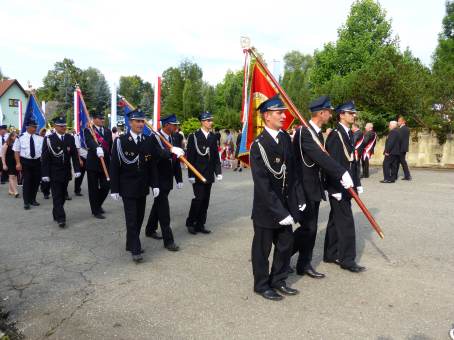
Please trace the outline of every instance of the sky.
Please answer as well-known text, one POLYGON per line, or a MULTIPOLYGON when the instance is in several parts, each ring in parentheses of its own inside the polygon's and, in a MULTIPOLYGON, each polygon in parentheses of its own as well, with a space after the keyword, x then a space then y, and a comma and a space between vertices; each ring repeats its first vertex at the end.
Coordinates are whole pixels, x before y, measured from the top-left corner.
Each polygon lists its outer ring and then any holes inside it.
MULTIPOLYGON (((244 59, 240 43, 240 36, 248 36, 254 46, 262 53, 274 72, 279 74, 283 67, 283 56, 294 49, 311 55, 315 49, 322 49, 325 43, 336 40, 338 28, 345 23, 353 0, 286 0, 274 1, 262 0, 194 1, 88 0, 69 1, 65 0, 0 0, 0 23, 2 31, 0 38, 0 68, 7 77, 18 79, 25 88, 29 81, 35 88, 41 86, 47 71, 53 68, 54 63, 66 57, 73 59, 78 67, 84 69, 90 66, 97 68, 103 73, 110 84, 117 83, 121 75, 137 75, 153 83, 158 75, 169 67, 176 66, 184 59, 189 59, 202 67, 205 80, 214 85, 222 80, 227 70, 237 70, 242 68, 244 59)), ((398 35, 401 49, 408 47, 425 65, 430 66, 445 10, 445 0, 379 0, 392 22, 393 35, 398 35)))

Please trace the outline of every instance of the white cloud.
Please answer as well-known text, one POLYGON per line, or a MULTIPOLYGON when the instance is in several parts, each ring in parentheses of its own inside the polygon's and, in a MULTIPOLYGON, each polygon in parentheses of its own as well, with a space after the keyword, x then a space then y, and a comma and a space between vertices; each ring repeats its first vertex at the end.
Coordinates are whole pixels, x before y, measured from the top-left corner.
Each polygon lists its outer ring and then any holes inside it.
MULTIPOLYGON (((278 2, 266 0, 201 1, 180 1, 170 0, 157 2, 133 0, 127 1, 109 1, 93 0, 69 1, 45 0, 29 2, 0 0, 2 11, 2 26, 10 31, 0 39, 0 66, 5 73, 20 80, 24 84, 30 79, 35 86, 41 85, 42 79, 55 62, 67 57, 74 59, 78 66, 84 68, 91 66, 99 68, 106 76, 109 81, 116 81, 120 75, 138 74, 149 81, 168 67, 177 65, 184 57, 193 60, 203 68, 205 79, 213 84, 221 80, 227 69, 241 69, 243 60, 239 40, 242 35, 250 36, 254 45, 263 53, 269 62, 274 59, 281 60, 285 52, 296 49, 308 54, 325 43, 336 39, 338 27, 344 23, 353 0, 338 0, 298 1, 282 0, 278 2)), ((409 46, 415 55, 428 65, 437 41, 437 35, 441 28, 441 21, 444 14, 444 0, 439 2, 400 0, 402 1, 380 0, 392 20, 394 32, 399 35, 402 48, 409 46)))

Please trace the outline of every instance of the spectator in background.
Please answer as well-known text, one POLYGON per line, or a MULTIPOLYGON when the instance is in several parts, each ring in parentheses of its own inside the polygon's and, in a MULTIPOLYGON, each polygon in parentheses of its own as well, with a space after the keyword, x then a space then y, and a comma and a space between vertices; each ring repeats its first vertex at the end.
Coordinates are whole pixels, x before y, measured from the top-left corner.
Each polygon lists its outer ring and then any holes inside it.
POLYGON ((242 172, 243 167, 241 166, 241 162, 239 158, 239 153, 241 142, 242 135, 242 131, 243 130, 239 129, 236 141, 235 157, 237 160, 237 164, 235 168, 234 167, 234 171, 242 172))
POLYGON ((115 126, 113 126, 111 132, 112 130, 112 138, 114 142, 116 138, 119 137, 120 134, 117 127, 115 126))
POLYGON ((221 145, 221 136, 220 129, 217 127, 216 126, 214 134, 216 138, 217 142, 218 149, 221 145))
POLYGON ((383 162, 383 166, 384 180, 380 181, 382 183, 394 183, 397 177, 396 164, 398 167, 399 162, 400 150, 400 137, 399 133, 397 129, 397 122, 392 120, 389 124, 389 128, 390 132, 386 140, 384 154, 385 157, 383 162))
POLYGON ((400 139, 400 149, 399 162, 397 163, 396 176, 397 178, 399 168, 399 164, 401 165, 404 173, 404 177, 401 179, 410 181, 412 179, 406 159, 406 154, 409 150, 409 146, 410 130, 406 125, 406 121, 404 117, 400 116, 398 120, 399 131, 400 139))
POLYGON ((12 148, 17 136, 16 132, 14 131, 9 134, 9 135, 4 143, 1 148, 2 171, 8 175, 9 185, 9 195, 13 196, 18 199, 19 195, 17 189, 17 178, 16 161, 14 156, 14 152, 12 148))
POLYGON ((374 150, 376 142, 377 135, 373 129, 373 123, 367 123, 365 127, 364 140, 363 142, 364 146, 362 155, 361 159, 362 167, 362 177, 367 178, 369 177, 369 160, 372 156, 374 154, 374 150))

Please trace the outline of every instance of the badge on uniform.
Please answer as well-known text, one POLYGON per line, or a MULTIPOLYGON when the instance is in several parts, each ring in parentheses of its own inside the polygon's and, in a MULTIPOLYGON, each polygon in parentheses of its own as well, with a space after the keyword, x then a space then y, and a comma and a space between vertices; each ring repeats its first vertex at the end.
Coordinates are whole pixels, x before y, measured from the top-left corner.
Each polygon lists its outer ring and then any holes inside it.
POLYGON ((130 141, 132 141, 132 137, 131 136, 127 139, 130 141))
POLYGON ((279 164, 281 161, 281 159, 280 158, 276 158, 275 161, 275 163, 279 164))
POLYGON ((151 159, 151 154, 148 154, 144 156, 145 158, 145 162, 148 162, 149 159, 151 159))

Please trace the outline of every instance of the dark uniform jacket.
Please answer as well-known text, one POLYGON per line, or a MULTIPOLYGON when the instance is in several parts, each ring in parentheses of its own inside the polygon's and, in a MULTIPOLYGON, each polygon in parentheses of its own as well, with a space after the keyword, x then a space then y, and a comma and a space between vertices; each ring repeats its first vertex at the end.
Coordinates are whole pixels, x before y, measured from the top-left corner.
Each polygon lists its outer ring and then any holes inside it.
MULTIPOLYGON (((157 163, 158 175, 159 188, 162 190, 169 190, 173 189, 173 179, 175 178, 176 182, 179 183, 183 182, 182 177, 182 172, 180 162, 176 157, 171 154, 167 157, 163 157, 159 159, 157 163)), ((164 150, 168 149, 159 139, 158 141, 159 136, 154 136, 158 142, 159 146, 164 150)), ((173 135, 171 139, 172 144, 174 145, 173 135)), ((163 134, 164 139, 165 138, 163 134)))
MULTIPOLYGON (((353 157, 349 157, 354 154, 353 135, 350 130, 351 138, 347 133, 342 125, 338 123, 333 131, 329 135, 326 142, 326 149, 332 158, 340 164, 345 171, 348 171, 353 181, 355 187, 361 186, 359 168, 357 165, 357 161, 353 157), (345 146, 345 152, 344 149, 344 144, 345 146), (340 132, 341 138, 339 135, 340 132)), ((343 198, 347 197, 347 191, 341 184, 338 178, 327 175, 326 178, 326 186, 329 194, 338 193, 342 193, 343 198)))
POLYGON ((302 183, 305 195, 307 200, 316 201, 326 200, 324 186, 324 179, 325 173, 339 181, 346 170, 326 153, 321 148, 314 140, 309 130, 310 128, 315 138, 318 138, 322 145, 324 145, 323 134, 318 135, 314 129, 309 124, 309 128, 303 127, 296 130, 293 141, 296 163, 297 175, 302 183))
POLYGON ((121 197, 136 198, 145 196, 149 194, 149 187, 158 188, 158 183, 157 162, 160 156, 156 147, 152 144, 155 137, 142 135, 144 139, 141 143, 137 144, 129 132, 117 138, 115 141, 112 152, 112 158, 110 167, 111 193, 119 193, 121 197), (139 155, 139 160, 128 165, 127 163, 132 161, 139 155))
POLYGON ((384 155, 385 154, 396 155, 400 155, 401 151, 400 142, 400 136, 398 128, 394 128, 394 129, 390 131, 385 143, 384 155))
POLYGON ((80 172, 80 168, 77 150, 75 145, 75 141, 73 136, 69 134, 64 134, 63 141, 54 133, 44 138, 41 159, 42 177, 49 177, 52 181, 59 182, 63 182, 71 180, 71 159, 73 164, 74 172, 80 172))
POLYGON ((400 151, 401 153, 405 153, 409 151, 409 147, 410 129, 405 125, 404 125, 399 128, 400 142, 400 151))
MULTIPOLYGON (((100 160, 97 155, 96 148, 99 146, 103 147, 104 155, 104 159, 107 168, 109 168, 112 146, 112 133, 110 129, 103 127, 103 133, 102 135, 98 132, 105 141, 106 141, 107 147, 98 144, 93 138, 89 129, 87 127, 84 131, 85 142, 87 146, 87 154, 86 169, 92 171, 103 172, 100 160)), ((97 129, 93 124, 93 130, 97 132, 97 129)))
POLYGON ((289 135, 285 132, 280 132, 280 140, 279 145, 265 129, 257 138, 251 146, 250 156, 251 168, 254 184, 254 191, 252 215, 251 217, 256 225, 266 228, 281 228, 280 222, 290 214, 296 220, 300 220, 300 214, 299 207, 305 204, 305 198, 303 189, 296 173, 295 160, 292 143, 289 135), (283 178, 279 179, 274 176, 266 166, 260 150, 259 143, 265 151, 269 164, 274 170, 279 172, 283 163, 287 166, 286 170, 285 183, 283 178))
MULTIPOLYGON (((207 139, 200 129, 188 136, 187 155, 187 160, 204 176, 208 183, 213 183, 215 179, 215 175, 218 175, 222 173, 216 136, 210 132, 207 139), (208 154, 201 156, 198 151, 202 154, 207 153, 207 148, 209 148, 208 154), (195 144, 197 139, 197 145, 195 144)), ((193 173, 189 168, 188 171, 188 178, 196 178, 197 182, 201 182, 193 173)))

